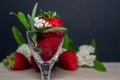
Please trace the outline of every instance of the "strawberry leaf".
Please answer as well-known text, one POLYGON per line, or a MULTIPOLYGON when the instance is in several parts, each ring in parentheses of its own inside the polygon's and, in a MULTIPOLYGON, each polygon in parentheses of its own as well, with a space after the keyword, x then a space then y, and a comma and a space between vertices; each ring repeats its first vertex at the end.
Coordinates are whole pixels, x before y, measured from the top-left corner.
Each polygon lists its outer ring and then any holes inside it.
POLYGON ((12 28, 12 30, 14 38, 19 45, 22 45, 23 43, 27 43, 26 42, 21 33, 14 25, 12 28))
POLYGON ((29 32, 28 30, 27 34, 29 38, 34 44, 35 46, 37 35, 36 37, 36 33, 32 32, 29 32))
POLYGON ((76 54, 79 49, 74 45, 75 44, 69 43, 69 44, 69 50, 71 50, 75 52, 76 54))
POLYGON ((24 26, 26 29, 27 30, 29 30, 29 25, 26 18, 24 13, 22 12, 18 12, 18 16, 15 12, 10 12, 10 15, 15 15, 24 26))
POLYGON ((73 45, 72 41, 68 35, 66 31, 64 38, 63 46, 62 47, 66 49, 74 51, 76 53, 79 49, 75 46, 73 45))
MULTIPOLYGON (((100 61, 96 60, 94 62, 94 68, 97 70, 101 71, 106 72, 107 70, 105 67, 100 61)), ((91 44, 95 49, 94 53, 92 54, 95 55, 97 56, 96 45, 95 39, 92 39, 92 43, 91 44)))
POLYGON ((29 30, 29 26, 26 18, 24 13, 22 12, 18 12, 18 17, 20 21, 24 26, 26 29, 27 30, 29 30))
POLYGON ((9 63, 7 58, 2 60, 2 64, 5 64, 3 65, 8 66, 9 63))
POLYGON ((43 33, 53 32, 58 31, 66 31, 68 29, 64 27, 55 27, 53 28, 49 28, 44 30, 43 33))
POLYGON ((58 13, 54 12, 53 11, 52 16, 57 16, 57 14, 58 13))
POLYGON ((34 21, 32 17, 28 14, 28 18, 30 29, 34 31, 34 21))
POLYGON ((71 41, 71 40, 66 32, 64 36, 63 48, 68 49, 69 49, 69 44, 71 41))
POLYGON ((34 6, 32 13, 32 18, 34 18, 35 17, 38 4, 37 2, 34 6))
POLYGON ((41 52, 40 48, 36 47, 34 48, 35 52, 38 52, 36 53, 41 54, 41 52))
POLYGON ((58 14, 54 11, 51 11, 45 12, 42 10, 40 10, 40 17, 43 18, 48 18, 59 17, 59 15, 56 15, 58 14))
POLYGON ((101 71, 106 72, 107 70, 105 67, 100 61, 96 60, 94 62, 94 68, 97 70, 101 71))
POLYGON ((94 53, 93 54, 93 55, 97 55, 96 47, 96 43, 95 39, 92 39, 92 44, 91 42, 92 45, 95 49, 94 53))

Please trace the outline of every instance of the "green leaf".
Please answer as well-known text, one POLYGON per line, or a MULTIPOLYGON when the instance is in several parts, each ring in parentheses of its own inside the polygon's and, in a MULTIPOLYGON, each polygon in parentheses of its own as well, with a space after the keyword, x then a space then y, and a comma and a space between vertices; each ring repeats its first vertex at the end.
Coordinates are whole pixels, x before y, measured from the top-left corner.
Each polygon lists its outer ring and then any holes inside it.
POLYGON ((7 58, 6 58, 2 60, 2 64, 5 64, 3 65, 8 66, 9 63, 7 58))
POLYGON ((57 13, 55 12, 53 12, 52 16, 57 16, 57 13))
POLYGON ((71 40, 68 35, 67 32, 66 32, 64 36, 64 40, 63 45, 62 47, 66 49, 69 49, 69 44, 71 41, 71 40))
POLYGON ((58 31, 67 31, 67 28, 63 27, 55 27, 53 28, 49 28, 44 30, 43 33, 53 32, 58 31))
POLYGON ((34 48, 35 52, 36 52, 40 54, 41 54, 41 52, 40 48, 36 47, 34 48))
POLYGON ((46 17, 47 18, 59 17, 59 15, 56 15, 58 14, 54 11, 49 11, 45 12, 42 10, 40 10, 40 17, 42 18, 46 17))
POLYGON ((69 43, 69 44, 69 50, 71 50, 75 52, 76 54, 79 49, 74 45, 75 44, 69 43))
POLYGON ((14 38, 18 44, 18 45, 22 45, 22 44, 26 43, 26 42, 21 33, 14 25, 12 28, 12 30, 14 38))
POLYGON ((23 24, 27 31, 28 30, 29 32, 29 26, 26 18, 24 13, 22 12, 18 12, 18 18, 22 24, 23 24))
POLYGON ((17 14, 14 12, 10 12, 10 15, 15 15, 17 18, 17 14))
POLYGON ((37 2, 34 6, 33 10, 32 11, 32 18, 34 18, 36 14, 38 4, 37 2))
POLYGON ((34 27, 34 21, 32 17, 28 14, 28 18, 30 29, 34 31, 35 30, 34 27))
POLYGON ((94 62, 94 68, 97 70, 101 71, 106 72, 107 70, 105 67, 100 61, 96 60, 94 62))
POLYGON ((32 40, 32 44, 33 42, 35 46, 36 42, 37 36, 36 32, 28 32, 28 36, 30 40, 31 42, 32 40))
POLYGON ((18 14, 17 14, 14 12, 10 12, 10 15, 15 15, 24 26, 26 30, 29 30, 29 25, 26 18, 24 13, 22 12, 18 12, 18 14))
POLYGON ((41 18, 44 17, 44 11, 42 10, 40 10, 40 16, 41 18))
POLYGON ((96 43, 95 39, 92 39, 92 43, 91 44, 95 49, 94 53, 93 54, 93 55, 97 55, 96 44, 96 43))
POLYGON ((68 35, 67 32, 66 32, 64 36, 64 40, 63 45, 62 47, 66 49, 74 51, 76 53, 79 49, 74 45, 73 45, 72 41, 68 35))

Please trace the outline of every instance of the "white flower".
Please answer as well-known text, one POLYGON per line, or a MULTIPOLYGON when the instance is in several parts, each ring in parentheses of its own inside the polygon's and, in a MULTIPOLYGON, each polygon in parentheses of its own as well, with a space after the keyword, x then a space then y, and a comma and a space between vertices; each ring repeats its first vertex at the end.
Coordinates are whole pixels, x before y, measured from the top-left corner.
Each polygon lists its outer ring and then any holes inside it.
POLYGON ((94 66, 94 61, 96 58, 96 56, 94 55, 90 55, 86 56, 86 65, 90 66, 90 67, 94 66))
POLYGON ((40 17, 35 17, 34 20, 35 23, 34 24, 35 27, 38 28, 47 27, 51 27, 51 24, 50 24, 46 21, 43 19, 38 18, 40 17))
POLYGON ((31 54, 29 46, 26 44, 22 44, 24 45, 19 46, 16 51, 17 52, 19 52, 26 56, 29 60, 31 55, 31 54))
POLYGON ((84 65, 92 67, 94 65, 94 61, 96 58, 96 56, 91 54, 92 52, 93 54, 95 49, 90 45, 84 45, 79 47, 79 51, 77 53, 78 61, 78 65, 81 66, 86 66, 84 65))
POLYGON ((94 49, 95 50, 91 45, 83 45, 79 47, 80 52, 81 50, 85 51, 89 53, 94 53, 94 49))
POLYGON ((45 26, 49 26, 49 23, 47 22, 46 21, 45 26))
POLYGON ((78 65, 81 66, 85 65, 86 63, 87 62, 83 59, 85 58, 79 57, 78 58, 78 65))
POLYGON ((35 17, 34 20, 35 22, 39 20, 39 17, 35 17))
POLYGON ((37 27, 35 28, 42 28, 43 26, 43 24, 41 23, 36 23, 33 25, 37 27))
POLYGON ((41 23, 45 24, 47 22, 43 19, 41 19, 41 23))

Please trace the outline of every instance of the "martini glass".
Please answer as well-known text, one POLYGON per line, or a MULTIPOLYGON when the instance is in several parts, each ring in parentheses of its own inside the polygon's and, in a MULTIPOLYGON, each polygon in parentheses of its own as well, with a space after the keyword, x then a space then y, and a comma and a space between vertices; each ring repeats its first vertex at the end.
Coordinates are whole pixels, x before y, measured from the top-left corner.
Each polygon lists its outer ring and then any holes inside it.
MULTIPOLYGON (((52 42, 52 36, 50 41, 49 38, 46 38, 43 44, 39 44, 39 40, 43 39, 38 37, 42 34, 41 33, 41 32, 32 31, 28 31, 26 32, 29 46, 32 54, 40 70, 41 76, 41 80, 50 80, 50 78, 51 70, 56 61, 58 57, 62 47, 63 41, 64 32, 60 31, 55 32, 53 33, 57 36, 57 40, 59 37, 59 43, 57 43, 57 45, 54 50, 54 53, 52 50, 50 47, 51 47, 50 42, 54 44, 55 43, 54 39, 52 42), (48 59, 44 59, 45 56, 47 56, 46 58, 48 59), (43 45, 44 45, 44 47, 39 47, 43 45)), ((42 33, 43 36, 45 34, 43 33, 42 33)), ((47 34, 49 34, 48 32, 47 34)))

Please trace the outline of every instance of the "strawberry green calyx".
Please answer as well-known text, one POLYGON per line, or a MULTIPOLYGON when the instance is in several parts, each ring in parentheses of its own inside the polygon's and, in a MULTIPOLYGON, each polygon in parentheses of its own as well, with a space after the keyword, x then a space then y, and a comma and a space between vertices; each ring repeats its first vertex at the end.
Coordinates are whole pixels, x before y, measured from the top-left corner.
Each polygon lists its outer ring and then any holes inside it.
POLYGON ((3 59, 2 64, 6 66, 8 66, 8 59, 3 59))
POLYGON ((14 63, 14 57, 15 53, 12 53, 9 57, 8 55, 5 59, 4 58, 2 62, 6 67, 11 68, 13 67, 14 63))
POLYGON ((49 11, 45 12, 42 10, 40 10, 40 18, 48 18, 59 17, 59 15, 54 11, 49 11))
POLYGON ((9 57, 8 55, 7 58, 3 60, 3 64, 10 69, 15 70, 22 70, 29 69, 31 66, 29 61, 28 60, 22 53, 18 52, 16 52, 12 53, 9 57))

